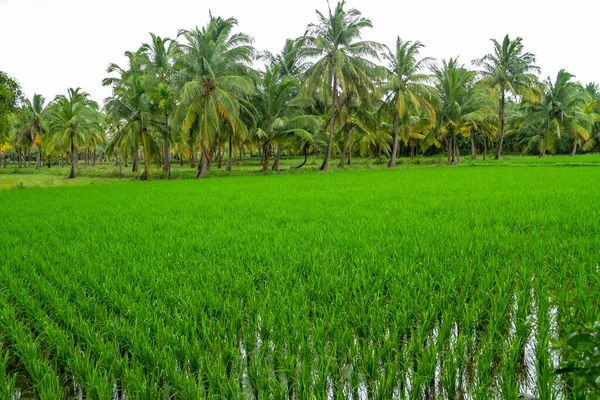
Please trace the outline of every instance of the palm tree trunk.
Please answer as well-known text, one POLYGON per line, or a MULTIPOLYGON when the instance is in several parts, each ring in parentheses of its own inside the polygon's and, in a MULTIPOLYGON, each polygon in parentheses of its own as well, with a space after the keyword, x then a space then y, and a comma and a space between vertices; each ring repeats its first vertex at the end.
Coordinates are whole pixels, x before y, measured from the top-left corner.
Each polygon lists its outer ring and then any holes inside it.
POLYGON ((121 180, 123 177, 123 160, 121 155, 117 152, 115 156, 117 161, 119 165, 119 174, 121 180))
POLYGON ((487 144, 487 136, 484 132, 483 138, 484 142, 484 149, 483 156, 483 160, 486 161, 488 149, 487 144))
POLYGON ((36 169, 40 169, 41 167, 41 144, 40 144, 38 145, 37 146, 37 154, 36 169))
POLYGON ((342 155, 340 161, 338 165, 338 168, 343 168, 344 166, 346 156, 348 140, 349 133, 351 129, 351 125, 349 124, 345 124, 344 129, 344 140, 343 144, 342 155))
POLYGON ((447 136, 446 140, 447 150, 447 163, 450 165, 452 161, 451 160, 452 156, 451 152, 452 144, 452 135, 448 133, 446 136, 447 136))
POLYGON ((542 150, 540 154, 539 158, 545 158, 547 148, 546 144, 545 137, 542 137, 542 150))
POLYGON ((226 166, 226 171, 231 171, 232 167, 233 158, 232 151, 233 151, 232 144, 232 138, 230 135, 228 143, 228 158, 226 166))
POLYGON ((392 147, 391 156, 387 166, 388 168, 392 168, 395 167, 396 163, 396 158, 398 149, 399 141, 398 134, 399 136, 399 113, 400 112, 396 111, 394 119, 394 130, 393 143, 392 147))
POLYGON ((269 142, 267 142, 262 145, 262 168, 261 172, 265 173, 268 169, 268 162, 269 156, 270 146, 269 142))
POLYGON ((352 165, 352 161, 353 145, 352 137, 353 135, 353 129, 350 129, 348 141, 348 158, 347 165, 350 166, 352 165))
POLYGON ((77 163, 77 159, 78 155, 75 147, 74 140, 74 136, 72 133, 70 137, 71 143, 71 152, 72 158, 70 174, 69 173, 68 179, 74 179, 75 177, 75 170, 77 163))
POLYGON ((202 146, 201 156, 200 159, 197 177, 198 179, 202 179, 205 177, 208 170, 209 161, 210 155, 209 151, 208 151, 202 146))
POLYGON ((415 146, 414 138, 413 140, 411 137, 410 142, 410 147, 411 159, 414 159, 416 155, 415 146))
POLYGON ((473 159, 476 159, 477 157, 477 151, 476 147, 475 136, 473 132, 471 132, 471 139, 472 155, 473 159))
POLYGON ((456 162, 459 163, 460 163, 460 154, 459 149, 458 142, 456 134, 454 136, 454 141, 456 157, 456 162))
POLYGON ((92 166, 95 167, 96 163, 96 148, 94 148, 92 162, 92 166))
POLYGON ((335 123, 335 109, 337 101, 337 77, 335 74, 333 78, 332 93, 332 103, 331 107, 330 128, 330 132, 328 140, 328 146, 326 156, 320 169, 321 172, 327 172, 328 165, 332 152, 333 138, 335 123))
POLYGON ((577 151, 578 143, 576 139, 574 142, 573 151, 572 149, 571 157, 575 155, 577 151))
POLYGON ((191 140, 191 138, 189 142, 190 156, 190 168, 194 169, 196 167, 195 162, 195 153, 193 144, 191 140))
POLYGON ((132 166, 132 172, 138 172, 139 167, 138 169, 139 157, 138 150, 136 149, 135 153, 134 151, 134 156, 132 166))
POLYGON ((274 162, 272 168, 273 171, 278 171, 279 169, 280 160, 281 156, 281 147, 282 149, 281 143, 278 143, 275 161, 274 162))
POLYGON ((21 169, 22 167, 22 163, 21 148, 19 148, 18 151, 17 155, 18 161, 18 168, 21 169))
POLYGON ((308 145, 306 144, 303 146, 303 150, 304 160, 301 164, 294 168, 299 169, 301 168, 306 164, 307 160, 307 151, 308 145))
POLYGON ((505 122, 505 92, 504 88, 501 88, 502 94, 501 92, 500 107, 500 136, 498 146, 495 157, 495 160, 499 160, 502 150, 504 136, 505 122))
POLYGON ((167 172, 170 173, 170 135, 168 121, 168 113, 164 113, 165 121, 165 134, 163 148, 163 172, 167 172))

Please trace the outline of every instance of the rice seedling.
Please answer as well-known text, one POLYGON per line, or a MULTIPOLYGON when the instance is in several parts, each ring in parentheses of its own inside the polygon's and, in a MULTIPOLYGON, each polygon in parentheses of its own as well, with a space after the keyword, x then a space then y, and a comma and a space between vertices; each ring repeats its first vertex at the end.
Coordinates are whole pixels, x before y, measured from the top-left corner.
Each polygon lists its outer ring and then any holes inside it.
POLYGON ((591 395, 588 389, 576 385, 573 377, 555 375, 563 357, 550 346, 600 319, 599 276, 600 206, 597 168, 501 167, 430 168, 327 174, 273 175, 230 179, 14 190, 0 192, 0 381, 0 396, 31 393, 36 398, 289 398, 511 398, 527 395, 542 399, 591 395))

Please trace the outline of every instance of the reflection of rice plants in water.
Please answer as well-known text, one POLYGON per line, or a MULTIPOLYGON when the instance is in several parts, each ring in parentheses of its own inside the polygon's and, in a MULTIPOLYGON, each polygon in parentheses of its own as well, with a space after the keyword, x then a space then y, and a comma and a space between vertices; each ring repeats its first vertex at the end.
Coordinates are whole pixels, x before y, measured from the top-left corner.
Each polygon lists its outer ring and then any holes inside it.
POLYGON ((554 344, 565 340, 573 331, 600 319, 598 252, 600 211, 595 168, 489 167, 247 177, 217 180, 6 191, 0 198, 0 254, 0 368, 0 398, 110 398, 114 399, 223 397, 234 398, 433 398, 448 399, 569 398, 587 393, 574 376, 554 373, 571 354, 550 350, 554 344))

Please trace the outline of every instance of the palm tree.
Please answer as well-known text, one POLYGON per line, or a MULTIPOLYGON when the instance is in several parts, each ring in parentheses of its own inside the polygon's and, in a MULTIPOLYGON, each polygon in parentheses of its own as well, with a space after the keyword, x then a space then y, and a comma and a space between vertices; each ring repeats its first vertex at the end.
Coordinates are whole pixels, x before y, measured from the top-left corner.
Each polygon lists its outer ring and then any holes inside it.
POLYGON ((586 85, 585 89, 589 96, 589 100, 584 107, 584 112, 592 116, 595 122, 593 124, 590 133, 590 139, 583 144, 582 149, 588 151, 594 148, 600 140, 600 85, 594 83, 590 83, 586 85))
POLYGON ((410 122, 411 116, 415 113, 420 113, 422 109, 429 115, 431 120, 435 120, 435 112, 432 104, 437 102, 437 94, 435 88, 429 84, 431 77, 421 72, 432 59, 428 58, 417 60, 420 49, 425 46, 418 41, 414 43, 410 41, 404 42, 398 37, 394 51, 388 49, 383 54, 388 63, 387 72, 387 83, 383 90, 387 95, 383 103, 386 108, 391 108, 390 113, 394 122, 393 142, 390 159, 388 164, 390 168, 395 166, 399 142, 399 132, 402 131, 402 138, 405 145, 411 140, 412 131, 410 122))
POLYGON ((112 138, 109 147, 109 153, 113 152, 115 147, 130 147, 137 154, 139 145, 141 145, 144 157, 144 171, 139 180, 148 180, 150 163, 159 152, 159 139, 161 128, 163 127, 160 115, 156 113, 150 98, 146 76, 134 73, 124 72, 122 77, 113 88, 113 96, 106 100, 105 108, 108 121, 121 126, 112 138))
POLYGON ((169 126, 169 118, 175 106, 175 94, 172 88, 173 64, 174 59, 178 52, 178 43, 168 38, 162 38, 152 33, 150 33, 152 39, 150 43, 143 44, 141 48, 142 53, 146 59, 147 72, 149 84, 150 97, 158 113, 164 115, 164 130, 162 131, 163 145, 162 160, 163 168, 163 172, 168 172, 170 178, 170 150, 171 138, 169 126))
POLYGON ((476 72, 466 69, 463 65, 459 65, 457 59, 442 60, 442 67, 434 67, 433 71, 437 81, 436 87, 440 97, 440 108, 438 114, 438 125, 439 133, 446 139, 448 163, 450 164, 460 160, 457 138, 457 133, 467 136, 473 134, 473 130, 489 124, 490 115, 494 112, 494 108, 490 101, 489 96, 483 95, 475 86, 476 72))
POLYGON ((343 168, 346 161, 346 154, 348 166, 352 164, 352 157, 354 141, 353 135, 356 131, 359 135, 359 139, 367 136, 372 132, 376 132, 380 125, 375 114, 373 103, 364 101, 359 102, 354 94, 351 91, 343 100, 340 105, 342 126, 340 129, 342 138, 342 146, 341 157, 337 168, 343 168))
POLYGON ((540 158, 545 157, 547 150, 553 150, 556 139, 561 139, 563 131, 572 139, 577 147, 577 140, 587 141, 590 136, 590 131, 595 120, 593 116, 584 112, 584 106, 590 99, 589 95, 581 85, 573 81, 574 75, 560 69, 554 82, 549 78, 545 81, 545 93, 542 102, 538 105, 533 107, 533 111, 524 120, 525 127, 532 127, 536 133, 531 139, 530 144, 538 144, 540 149, 540 158))
POLYGON ((534 54, 525 51, 522 42, 522 38, 518 37, 512 41, 507 34, 501 44, 496 39, 491 39, 494 45, 494 52, 486 55, 482 58, 473 61, 474 65, 481 68, 480 73, 484 82, 491 87, 495 88, 500 92, 499 110, 500 134, 495 159, 499 159, 502 151, 505 129, 505 103, 507 94, 518 95, 532 102, 538 97, 537 91, 539 86, 537 75, 540 71, 539 67, 535 65, 536 58, 534 54))
POLYGON ((268 62, 272 66, 278 65, 279 69, 279 75, 282 77, 300 77, 310 66, 308 61, 309 57, 309 50, 306 46, 306 41, 304 37, 296 39, 286 39, 284 46, 280 53, 275 55, 267 51, 262 53, 262 58, 268 62))
POLYGON ((305 37, 306 49, 308 56, 320 58, 305 73, 306 78, 304 88, 306 93, 318 95, 323 99, 329 99, 328 104, 330 111, 329 132, 326 156, 319 171, 326 171, 331 157, 335 127, 335 118, 339 111, 340 93, 354 92, 358 102, 378 91, 372 79, 376 75, 377 67, 364 57, 377 58, 381 45, 368 41, 360 41, 362 29, 373 27, 369 19, 363 17, 358 9, 344 10, 345 1, 340 1, 334 9, 328 8, 328 16, 317 11, 318 23, 308 25, 305 37))
POLYGON ((279 141, 278 150, 278 157, 281 153, 280 143, 292 135, 304 141, 309 141, 312 137, 312 133, 318 129, 320 124, 319 119, 311 115, 306 115, 305 110, 310 104, 310 99, 298 97, 299 85, 295 78, 280 77, 280 67, 276 65, 266 69, 264 76, 259 85, 259 89, 253 99, 253 103, 256 110, 256 120, 257 128, 255 134, 262 148, 262 171, 266 172, 268 168, 268 163, 271 144, 275 141, 279 141))
POLYGON ((32 100, 26 99, 23 100, 20 111, 22 124, 19 129, 20 132, 17 138, 17 143, 22 143, 24 140, 37 146, 37 157, 36 170, 42 167, 42 138, 47 132, 47 127, 44 119, 45 105, 45 98, 39 94, 34 94, 32 100))
POLYGON ((75 89, 70 88, 66 95, 58 95, 48 107, 47 116, 48 130, 54 141, 58 143, 70 142, 70 147, 72 160, 70 173, 68 177, 70 179, 75 178, 75 172, 78 156, 77 147, 89 142, 90 138, 102 132, 102 119, 101 115, 98 111, 98 104, 90 99, 89 94, 83 91, 79 88, 75 89))
POLYGON ((202 155, 197 178, 203 178, 206 174, 211 156, 211 150, 222 126, 222 119, 226 120, 234 133, 243 123, 241 116, 241 100, 253 92, 254 84, 250 76, 250 67, 253 55, 252 38, 244 33, 232 33, 238 21, 233 18, 225 19, 211 16, 209 23, 203 29, 186 30, 180 31, 179 35, 185 38, 187 43, 181 46, 182 54, 177 61, 177 67, 180 72, 179 79, 181 85, 181 100, 175 111, 176 120, 182 123, 183 130, 187 134, 196 129, 202 155))

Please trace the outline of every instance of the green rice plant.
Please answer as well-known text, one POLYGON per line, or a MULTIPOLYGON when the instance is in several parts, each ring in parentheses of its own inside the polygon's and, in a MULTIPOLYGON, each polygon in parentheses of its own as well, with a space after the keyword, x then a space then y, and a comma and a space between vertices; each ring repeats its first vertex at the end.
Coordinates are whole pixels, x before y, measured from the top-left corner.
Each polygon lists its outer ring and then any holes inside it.
POLYGON ((230 179, 36 189, 0 192, 0 235, 2 306, 16 325, 0 325, 0 331, 10 355, 5 374, 40 381, 45 373, 55 378, 62 395, 71 395, 75 381, 85 394, 115 391, 115 396, 138 398, 224 397, 228 398, 281 397, 461 398, 512 398, 522 393, 567 397, 579 389, 552 374, 561 355, 552 353, 548 343, 565 338, 578 327, 600 319, 598 259, 600 209, 596 183, 600 174, 595 168, 491 167, 379 170, 341 174, 271 175, 230 179), (42 375, 30 375, 26 366, 42 363, 42 375), (533 389, 524 382, 533 377, 533 389))

